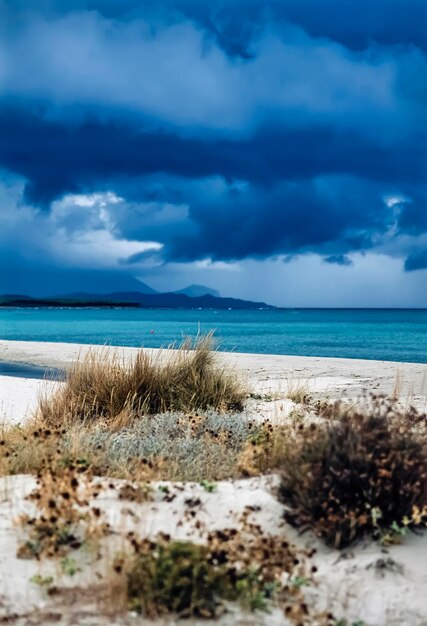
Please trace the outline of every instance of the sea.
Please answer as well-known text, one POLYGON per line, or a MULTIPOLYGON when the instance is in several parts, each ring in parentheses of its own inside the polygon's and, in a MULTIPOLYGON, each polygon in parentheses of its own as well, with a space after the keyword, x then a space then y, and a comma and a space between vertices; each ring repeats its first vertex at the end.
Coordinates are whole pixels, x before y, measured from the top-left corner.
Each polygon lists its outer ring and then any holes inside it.
POLYGON ((427 363, 427 309, 288 309, 266 310, 180 310, 176 309, 86 308, 77 309, 57 308, 0 308, 0 338, 12 340, 84 343, 128 346, 165 347, 180 342, 186 337, 193 337, 213 331, 220 350, 253 353, 368 359, 427 363))

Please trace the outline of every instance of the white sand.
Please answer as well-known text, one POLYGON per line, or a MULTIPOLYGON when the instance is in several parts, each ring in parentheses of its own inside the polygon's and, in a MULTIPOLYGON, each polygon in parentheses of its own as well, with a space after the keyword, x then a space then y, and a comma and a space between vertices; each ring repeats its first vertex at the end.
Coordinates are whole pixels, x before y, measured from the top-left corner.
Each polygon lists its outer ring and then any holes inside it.
MULTIPOLYGON (((250 521, 260 525, 266 533, 288 540, 296 546, 318 549, 313 561, 318 568, 313 584, 304 588, 308 605, 318 611, 332 611, 337 619, 346 619, 348 626, 360 621, 366 626, 427 626, 427 567, 427 536, 408 535, 403 544, 381 549, 375 542, 368 542, 341 553, 325 547, 309 533, 300 536, 283 521, 283 507, 273 494, 277 479, 265 477, 218 483, 213 493, 208 493, 199 485, 192 483, 170 487, 175 499, 166 501, 156 482, 152 484, 154 500, 141 504, 117 499, 117 489, 105 488, 95 502, 117 533, 104 541, 101 560, 95 551, 80 550, 71 556, 82 569, 75 577, 69 577, 53 561, 16 560, 16 549, 26 539, 25 531, 13 522, 19 514, 33 511, 33 505, 24 498, 34 487, 34 478, 27 476, 0 478, 0 607, 0 620, 10 615, 32 615, 33 621, 12 621, 20 625, 48 623, 46 614, 58 612, 57 624, 103 625, 152 624, 147 621, 118 619, 111 621, 103 615, 103 605, 97 605, 97 589, 111 565, 114 555, 126 545, 122 538, 126 532, 132 530, 139 536, 154 537, 161 530, 180 540, 200 541, 204 531, 240 527, 240 518, 246 506, 258 505, 259 509, 251 513, 250 521), (55 585, 67 589, 78 586, 72 605, 64 592, 49 598, 44 590, 29 580, 35 575, 53 576, 55 585), (200 499, 194 518, 189 515, 188 498, 200 499), (92 612, 92 619, 84 617, 84 611, 92 612), (197 521, 203 525, 201 531, 196 528, 197 521), (91 590, 89 596, 83 592, 86 588, 91 590)), ((291 626, 277 609, 272 614, 244 615, 240 612, 226 615, 220 622, 192 621, 191 625, 252 626, 291 626)), ((154 622, 160 625, 189 624, 172 620, 154 622)), ((122 482, 114 481, 117 486, 122 482)))
MULTIPOLYGON (((341 397, 356 399, 367 393, 397 394, 404 404, 412 404, 422 411, 427 409, 427 364, 403 363, 348 359, 227 353, 219 353, 219 357, 243 376, 250 389, 259 397, 255 409, 266 417, 287 415, 294 405, 287 400, 288 391, 302 386, 315 397, 335 399, 341 397)), ((0 361, 67 369, 79 356, 84 356, 88 350, 103 351, 104 347, 62 343, 0 341, 0 361)), ((0 377, 0 407, 10 412, 9 421, 21 421, 34 406, 41 383, 10 377, 0 377)), ((133 358, 137 352, 136 348, 114 347, 125 360, 133 358)), ((159 351, 151 348, 151 354, 158 355, 159 351)))
POLYGON ((38 400, 41 394, 51 392, 56 388, 56 384, 50 381, 15 377, 9 376, 0 376, 0 424, 18 424, 24 421, 26 417, 32 414, 36 408, 38 400))

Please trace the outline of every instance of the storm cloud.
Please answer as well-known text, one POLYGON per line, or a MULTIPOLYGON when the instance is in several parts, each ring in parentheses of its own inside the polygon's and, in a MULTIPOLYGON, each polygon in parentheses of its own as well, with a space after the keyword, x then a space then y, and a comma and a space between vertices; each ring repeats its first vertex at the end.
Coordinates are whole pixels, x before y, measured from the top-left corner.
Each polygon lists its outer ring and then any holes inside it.
MULTIPOLYGON (((111 265, 143 273, 148 263, 164 266, 185 263, 280 259, 314 255, 351 272, 351 255, 373 253, 399 259, 405 272, 422 272, 427 266, 427 36, 425 30, 427 7, 423 0, 341 2, 324 0, 321 11, 316 0, 254 0, 227 2, 176 0, 149 1, 77 0, 36 0, 32 2, 0 0, 0 165, 4 186, 19 189, 14 201, 1 206, 2 220, 9 223, 14 213, 17 228, 48 232, 45 256, 53 265, 66 262, 54 254, 54 239, 69 242, 76 255, 76 268, 90 262, 76 242, 114 241, 111 265)), ((23 235, 7 253, 9 259, 29 255, 34 263, 44 252, 23 235)))

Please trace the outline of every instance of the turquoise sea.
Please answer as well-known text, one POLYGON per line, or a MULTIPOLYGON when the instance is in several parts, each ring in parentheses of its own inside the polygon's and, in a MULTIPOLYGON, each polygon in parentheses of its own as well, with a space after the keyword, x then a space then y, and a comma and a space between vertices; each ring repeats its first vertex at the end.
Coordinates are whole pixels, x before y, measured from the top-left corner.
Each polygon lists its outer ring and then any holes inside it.
POLYGON ((86 343, 157 347, 180 341, 184 337, 214 330, 221 349, 243 352, 406 361, 427 363, 427 310, 329 309, 302 309, 238 311, 234 310, 99 309, 28 309, 9 308, 0 310, 0 339, 86 343))

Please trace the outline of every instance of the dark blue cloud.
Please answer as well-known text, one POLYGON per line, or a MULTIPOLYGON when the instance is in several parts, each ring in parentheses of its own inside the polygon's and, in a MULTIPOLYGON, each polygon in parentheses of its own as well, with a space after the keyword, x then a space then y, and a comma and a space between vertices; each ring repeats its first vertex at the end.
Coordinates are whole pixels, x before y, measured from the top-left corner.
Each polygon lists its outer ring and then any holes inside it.
POLYGON ((392 218, 375 185, 361 184, 359 180, 327 178, 314 181, 283 182, 268 188, 264 186, 232 187, 220 195, 209 198, 196 197, 190 207, 190 218, 194 228, 189 235, 171 236, 167 250, 170 260, 190 261, 207 256, 215 260, 232 260, 249 257, 262 258, 282 254, 301 254, 307 252, 316 252, 342 265, 345 253, 357 250, 365 250, 372 247, 377 236, 386 231, 392 218))
POLYGON ((334 264, 344 266, 348 266, 352 265, 352 262, 350 258, 345 255, 341 254, 335 254, 337 255, 332 255, 324 258, 325 262, 332 264, 334 264))
POLYGON ((3 0, 0 4, 3 14, 11 19, 27 14, 62 15, 78 11, 94 11, 110 19, 125 21, 144 19, 155 25, 164 22, 173 23, 186 19, 191 20, 212 36, 223 49, 232 56, 251 58, 253 54, 252 45, 263 30, 273 23, 277 25, 291 23, 298 25, 312 36, 328 38, 341 44, 350 49, 361 50, 375 43, 386 46, 409 45, 427 49, 427 35, 425 25, 427 21, 427 3, 423 0, 361 0, 355 1, 323 0, 321 4, 316 0, 233 0, 229 2, 218 0, 111 0, 32 0, 31 5, 25 0, 3 0))
POLYGON ((410 254, 405 261, 405 271, 412 271, 424 269, 427 269, 427 249, 426 249, 410 254))
POLYGON ((67 192, 84 191, 109 182, 120 176, 139 176, 161 172, 189 178, 199 178, 218 175, 230 180, 243 180, 268 186, 281 180, 310 179, 317 176, 337 174, 348 174, 386 183, 398 180, 404 185, 410 183, 416 185, 424 182, 427 137, 410 137, 400 142, 398 150, 390 150, 387 146, 350 132, 343 132, 334 128, 268 129, 249 139, 228 140, 220 138, 192 139, 168 132, 143 131, 124 122, 120 123, 92 121, 71 124, 50 120, 26 111, 7 108, 0 110, 0 166, 27 178, 26 199, 30 202, 43 205, 67 192))
POLYGON ((427 35, 425 25, 427 21, 427 3, 423 0, 359 0, 359 2, 344 2, 340 0, 323 0, 320 5, 319 0, 239 0, 227 3, 219 3, 215 0, 205 3, 192 0, 184 0, 180 2, 171 1, 169 5, 178 5, 186 15, 196 20, 218 37, 218 41, 223 44, 225 49, 234 52, 241 50, 250 55, 251 43, 259 35, 260 29, 272 19, 277 24, 290 22, 297 25, 315 37, 326 37, 351 49, 362 50, 375 43, 382 45, 415 45, 427 51, 427 35), (235 44, 230 48, 230 42, 235 44))
POLYGON ((427 33, 423 25, 427 22, 427 6, 424 0, 359 0, 359 2, 344 2, 340 0, 325 0, 320 4, 315 0, 284 0, 275 4, 281 15, 293 22, 301 25, 306 31, 315 36, 327 37, 340 43, 349 48, 360 49, 368 47, 374 43, 385 45, 397 45, 402 44, 418 46, 427 50, 427 33))
MULTIPOLYGON (((401 231, 408 234, 417 235, 421 233, 427 232, 427 190, 425 189, 421 193, 413 190, 408 200, 401 203, 401 210, 399 222, 399 227, 401 231)), ((426 168, 423 172, 427 172, 426 168)))
MULTIPOLYGON (((318 253, 329 263, 346 265, 352 252, 380 248, 393 255, 405 255, 407 271, 425 268, 425 254, 419 239, 427 230, 426 216, 427 134, 425 123, 427 51, 427 3, 423 0, 364 1, 316 0, 236 0, 232 2, 176 0, 33 0, 0 0, 2 42, 0 48, 0 168, 25 180, 24 202, 49 211, 53 202, 66 194, 112 190, 122 197, 112 221, 117 234, 128 239, 156 240, 163 244, 163 261, 224 260, 318 253), (155 203, 148 218, 139 207, 149 202, 155 203), (399 237, 415 242, 400 246, 399 237), (211 181, 221 181, 219 190, 211 181)), ((131 254, 128 263, 138 263, 146 253, 131 254)))

